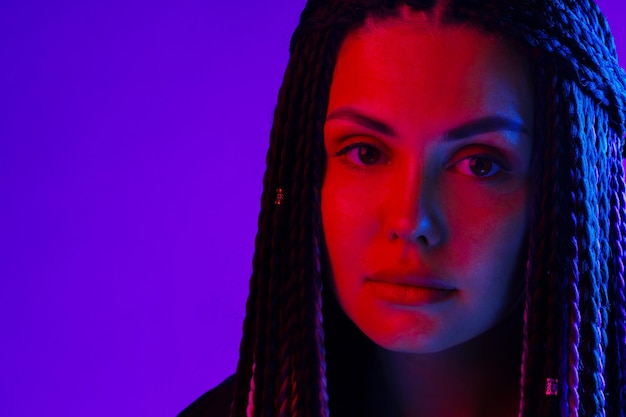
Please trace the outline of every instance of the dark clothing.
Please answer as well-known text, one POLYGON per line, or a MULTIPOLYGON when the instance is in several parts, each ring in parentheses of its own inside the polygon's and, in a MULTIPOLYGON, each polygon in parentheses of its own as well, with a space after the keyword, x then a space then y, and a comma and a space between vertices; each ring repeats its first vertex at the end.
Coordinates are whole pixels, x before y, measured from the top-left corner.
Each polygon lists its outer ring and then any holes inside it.
POLYGON ((197 399, 178 415, 178 417, 229 417, 233 395, 235 376, 232 375, 224 380, 221 384, 207 392, 197 399))
MULTIPOLYGON (((327 377, 330 415, 336 417, 350 417, 355 416, 362 417, 394 415, 389 404, 379 404, 371 398, 363 398, 363 393, 367 391, 368 381, 380 381, 380 371, 367 364, 371 364, 371 360, 375 346, 352 322, 345 314, 332 296, 326 296, 323 306, 324 310, 323 316, 327 319, 325 326, 325 337, 327 368, 327 377)), ((178 417, 228 417, 233 397, 235 377, 234 375, 200 397, 180 413, 178 417)), ((329 286, 325 286, 325 291, 329 291, 329 286)))

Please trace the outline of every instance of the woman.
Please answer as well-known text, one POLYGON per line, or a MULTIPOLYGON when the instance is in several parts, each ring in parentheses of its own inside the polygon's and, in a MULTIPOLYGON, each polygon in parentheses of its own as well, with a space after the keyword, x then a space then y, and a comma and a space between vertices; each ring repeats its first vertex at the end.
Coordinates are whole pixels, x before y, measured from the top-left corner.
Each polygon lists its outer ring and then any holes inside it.
POLYGON ((625 203, 621 156, 624 134, 625 75, 616 60, 613 42, 604 18, 591 1, 329 1, 309 1, 292 39, 291 57, 280 94, 271 137, 247 313, 236 375, 192 404, 182 415, 281 416, 547 416, 622 416, 626 407, 626 345, 624 285, 625 203))

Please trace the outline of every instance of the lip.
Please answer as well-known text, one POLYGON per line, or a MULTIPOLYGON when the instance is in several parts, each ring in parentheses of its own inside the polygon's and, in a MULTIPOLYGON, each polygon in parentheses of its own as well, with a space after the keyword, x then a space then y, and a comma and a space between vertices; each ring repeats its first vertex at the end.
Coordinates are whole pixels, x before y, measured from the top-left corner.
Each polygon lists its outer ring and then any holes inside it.
POLYGON ((394 304, 409 306, 420 306, 440 303, 449 300, 455 293, 457 289, 447 282, 437 278, 430 278, 419 273, 396 271, 380 271, 366 278, 364 285, 367 291, 376 298, 394 304))

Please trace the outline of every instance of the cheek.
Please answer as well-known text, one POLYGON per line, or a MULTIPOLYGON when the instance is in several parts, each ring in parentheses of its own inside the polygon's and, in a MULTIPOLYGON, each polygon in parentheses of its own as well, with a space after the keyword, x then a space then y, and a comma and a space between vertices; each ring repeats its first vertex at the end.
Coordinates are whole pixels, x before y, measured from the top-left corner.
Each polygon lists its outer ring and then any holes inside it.
POLYGON ((492 195, 491 193, 459 192, 454 199, 447 202, 448 218, 451 243, 455 241, 457 266, 461 268, 473 268, 483 270, 487 276, 499 275, 510 276, 515 275, 514 270, 517 266, 520 253, 524 246, 527 236, 530 208, 528 187, 524 185, 513 192, 501 195, 492 195))
POLYGON ((321 208, 323 226, 326 242, 329 247, 350 246, 357 245, 375 232, 379 217, 377 205, 370 191, 359 187, 349 187, 340 180, 331 178, 323 182, 321 208))
POLYGON ((345 302, 352 302, 353 300, 346 300, 346 294, 354 295, 358 288, 359 282, 358 266, 363 264, 367 251, 367 246, 376 232, 378 221, 377 209, 372 201, 371 193, 358 187, 352 187, 341 177, 329 172, 323 184, 321 195, 321 209, 323 230, 332 274, 332 283, 335 294, 345 310, 345 302))

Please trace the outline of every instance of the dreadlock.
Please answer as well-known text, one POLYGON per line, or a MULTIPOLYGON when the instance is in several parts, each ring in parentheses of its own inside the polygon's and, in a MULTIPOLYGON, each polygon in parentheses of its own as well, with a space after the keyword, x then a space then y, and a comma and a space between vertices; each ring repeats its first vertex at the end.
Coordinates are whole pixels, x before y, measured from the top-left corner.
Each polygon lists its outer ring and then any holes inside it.
MULTIPOLYGON (((528 251, 519 415, 523 417, 572 416, 624 416, 626 405, 626 298, 625 294, 626 206, 622 154, 626 113, 626 77, 616 60, 615 46, 606 21, 592 0, 457 0, 446 3, 444 17, 449 23, 465 22, 521 42, 531 50, 536 81, 533 162, 534 178, 528 251)), ((325 164, 323 128, 333 70, 342 41, 349 32, 363 25, 366 19, 394 16, 402 4, 421 11, 435 7, 435 0, 309 0, 290 44, 290 59, 279 94, 270 141, 249 295, 243 329, 231 416, 325 417, 329 415, 329 392, 335 393, 333 380, 341 377, 340 372, 327 367, 336 346, 323 333, 337 332, 336 322, 348 322, 322 285, 328 275, 321 223, 320 196, 325 164)), ((344 343, 364 343, 351 341, 343 334, 344 343)))

